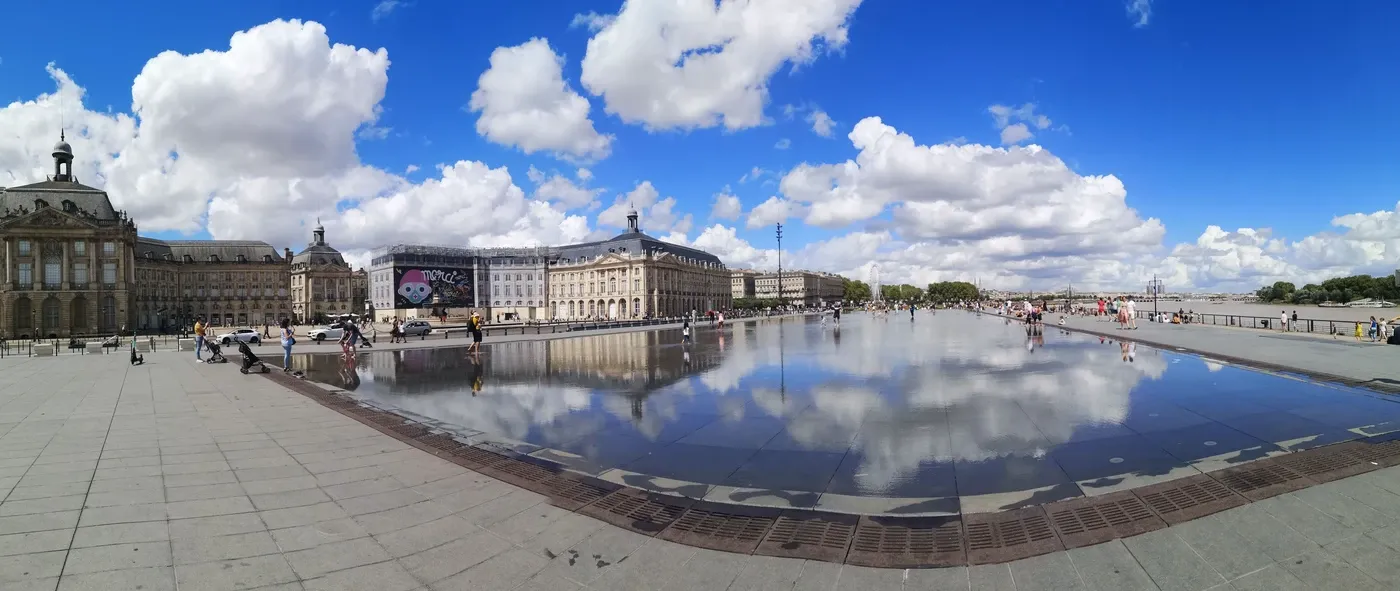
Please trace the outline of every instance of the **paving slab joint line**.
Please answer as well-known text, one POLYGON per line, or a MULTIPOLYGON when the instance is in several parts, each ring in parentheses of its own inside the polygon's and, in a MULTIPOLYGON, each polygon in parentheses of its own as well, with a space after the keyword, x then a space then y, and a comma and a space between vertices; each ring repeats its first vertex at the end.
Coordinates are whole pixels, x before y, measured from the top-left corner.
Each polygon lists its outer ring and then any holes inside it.
MULTIPOLYGON (((442 439, 452 435, 436 431, 430 425, 421 425, 422 430, 403 428, 416 422, 384 409, 359 406, 343 392, 328 390, 312 382, 279 374, 261 374, 267 379, 398 441, 478 473, 548 497, 551 504, 563 510, 583 514, 650 537, 658 537, 688 546, 757 555, 758 549, 737 550, 712 541, 693 543, 686 539, 688 532, 673 536, 665 535, 691 511, 724 512, 728 506, 735 515, 743 515, 755 506, 704 502, 682 497, 670 497, 631 487, 611 488, 601 495, 592 495, 584 502, 558 498, 557 481, 567 479, 587 483, 598 479, 573 472, 536 458, 515 454, 503 449, 498 452, 456 441, 456 448, 449 450, 442 439), (634 504, 644 499, 677 506, 680 511, 668 510, 651 517, 641 516, 634 523, 627 515, 606 509, 618 503, 617 496, 638 497, 634 504), (411 438, 408 432, 419 433, 411 438)), ((1265 458, 1201 475, 1248 502, 1256 501, 1223 482, 1217 475, 1227 472, 1234 474, 1253 466, 1255 470, 1268 468, 1282 470, 1297 476, 1295 480, 1306 487, 1319 483, 1297 470, 1265 458)), ((1381 467, 1369 457, 1363 457, 1342 446, 1367 441, 1363 439, 1337 443, 1292 453, 1282 457, 1302 458, 1310 455, 1339 454, 1381 467)), ((899 568, 949 567, 969 564, 968 513, 957 516, 964 549, 959 560, 944 560, 912 567, 902 563, 899 568)), ((1036 509, 1050 522, 1045 504, 989 514, 971 514, 981 520, 1014 519, 1014 514, 1036 509)), ((1151 514, 1170 523, 1182 522, 1169 520, 1142 496, 1144 490, 1160 488, 1163 483, 1128 490, 1151 514)), ((839 564, 851 564, 848 553, 842 551, 839 556, 812 558, 839 564)), ((1061 549, 1069 548, 1056 527, 1048 526, 1051 539, 1061 549)), ((802 512, 818 519, 823 515, 856 517, 851 515, 811 510, 787 510, 802 512)), ((767 524, 759 540, 766 540, 778 524, 776 519, 767 524)), ((891 521, 928 519, 917 517, 881 516, 891 521)), ((1084 497, 1087 504, 1106 502, 1111 495, 1103 498, 1084 497)), ((1103 540, 1099 544, 1133 536, 1119 534, 1103 540)), ((1014 559, 983 561, 978 564, 1004 564, 1014 559)), ((1389 451, 1400 463, 1400 445, 1389 451)), ((1009 546, 1007 556, 1016 556, 1016 546, 1009 546)), ((1289 490, 1261 495, 1257 501, 1289 490)), ((848 545, 854 543, 855 532, 853 528, 848 545)), ((1191 518, 1198 518, 1213 514, 1214 510, 1191 518)))

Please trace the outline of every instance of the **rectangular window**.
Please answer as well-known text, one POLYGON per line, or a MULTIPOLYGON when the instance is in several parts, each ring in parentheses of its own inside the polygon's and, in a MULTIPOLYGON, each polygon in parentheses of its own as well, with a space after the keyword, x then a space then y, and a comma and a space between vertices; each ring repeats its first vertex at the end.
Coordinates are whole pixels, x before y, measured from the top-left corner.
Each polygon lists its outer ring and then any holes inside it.
POLYGON ((18 273, 19 285, 28 286, 32 284, 32 263, 18 263, 18 273))
POLYGON ((31 242, 28 240, 20 240, 18 243, 18 256, 31 256, 32 252, 31 247, 31 242))
POLYGON ((113 261, 108 263, 103 263, 103 283, 109 285, 114 285, 117 280, 117 265, 113 261))
POLYGON ((634 290, 640 290, 641 288, 640 283, 640 279, 635 279, 633 280, 634 284, 634 290))
POLYGON ((73 251, 75 255, 82 256, 86 255, 86 241, 76 241, 73 246, 73 251))
POLYGON ((103 256, 115 256, 116 252, 115 247, 115 242, 107 241, 103 243, 103 256))
POLYGON ((61 263, 57 262, 46 262, 44 266, 44 282, 46 286, 53 287, 58 287, 61 283, 61 263))
MULTIPOLYGON (((87 263, 83 262, 79 262, 73 264, 73 283, 83 285, 88 283, 88 270, 87 263)), ((77 244, 82 244, 81 242, 77 244)))

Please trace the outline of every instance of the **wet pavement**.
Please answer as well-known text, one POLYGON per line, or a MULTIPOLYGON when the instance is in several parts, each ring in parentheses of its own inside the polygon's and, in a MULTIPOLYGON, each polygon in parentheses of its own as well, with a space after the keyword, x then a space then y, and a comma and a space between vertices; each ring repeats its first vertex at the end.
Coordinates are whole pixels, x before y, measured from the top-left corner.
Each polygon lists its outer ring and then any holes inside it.
POLYGON ((1400 406, 1382 395, 1253 371, 1194 357, 1047 328, 1042 337, 1028 338, 1021 325, 959 311, 888 316, 848 315, 839 329, 811 317, 696 331, 695 343, 682 345, 679 329, 488 345, 477 357, 458 348, 364 352, 352 366, 332 355, 302 355, 293 361, 309 378, 341 387, 377 405, 429 419, 474 441, 489 442, 639 488, 719 501, 860 513, 941 514, 995 511, 1130 489, 1302 449, 1400 430, 1400 406))

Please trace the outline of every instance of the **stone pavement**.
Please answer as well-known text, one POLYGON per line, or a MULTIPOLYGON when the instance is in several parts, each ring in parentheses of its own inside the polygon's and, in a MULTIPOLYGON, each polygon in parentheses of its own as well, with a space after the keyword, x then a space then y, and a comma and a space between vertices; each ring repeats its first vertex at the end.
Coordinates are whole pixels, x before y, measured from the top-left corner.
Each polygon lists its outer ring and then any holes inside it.
POLYGON ((530 589, 678 590, 841 589, 860 590, 1187 590, 1400 589, 1400 467, 1381 470, 1284 495, 1149 534, 1000 565, 921 570, 887 570, 716 552, 650 538, 550 506, 544 497, 477 474, 409 446, 261 377, 238 375, 235 365, 197 365, 186 355, 155 353, 144 366, 129 368, 121 355, 69 358, 5 358, 0 365, 0 589, 8 590, 372 590, 376 591, 530 589))
MULTIPOLYGON (((1400 387, 1400 348, 1367 342, 1358 342, 1352 337, 1331 337, 1255 329, 1234 328, 1205 325, 1177 325, 1139 321, 1137 330, 1119 331, 1115 322, 1100 321, 1093 317, 1066 317, 1066 328, 1101 333, 1109 337, 1141 340, 1147 343, 1181 348, 1204 354, 1240 358, 1314 374, 1325 374, 1344 378, 1391 390, 1400 387)), ((1047 326, 1055 326, 1061 315, 1054 314, 1047 317, 1047 326)))

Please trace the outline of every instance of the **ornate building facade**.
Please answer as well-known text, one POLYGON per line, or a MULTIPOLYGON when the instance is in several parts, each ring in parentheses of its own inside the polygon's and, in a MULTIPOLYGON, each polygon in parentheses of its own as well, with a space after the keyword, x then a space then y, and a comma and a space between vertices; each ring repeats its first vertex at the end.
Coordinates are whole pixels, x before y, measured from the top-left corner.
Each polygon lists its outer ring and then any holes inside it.
POLYGON ((627 232, 606 241, 560 247, 559 258, 549 267, 548 286, 554 319, 604 318, 611 319, 685 315, 694 312, 729 309, 732 302, 731 276, 729 271, 716 256, 699 250, 663 242, 641 232, 636 210, 629 212, 627 232))
POLYGON ((0 190, 0 238, 4 244, 0 283, 0 331, 8 338, 110 334, 125 330, 154 332, 188 326, 196 315, 203 315, 217 325, 252 325, 289 315, 287 260, 266 243, 246 241, 166 241, 138 236, 135 222, 114 208, 106 192, 80 184, 71 171, 73 156, 71 146, 62 140, 53 149, 54 174, 45 181, 0 190))
POLYGON ((42 182, 0 190, 0 237, 4 237, 3 274, 0 288, 0 328, 8 338, 113 332, 132 323, 133 311, 130 301, 135 281, 133 251, 137 239, 136 226, 124 213, 114 210, 106 192, 80 184, 72 174, 73 153, 70 145, 62 140, 53 148, 54 175, 42 182))
POLYGON ((732 302, 730 273, 718 258, 706 252, 658 240, 640 231, 637 212, 630 212, 627 231, 609 240, 554 247, 512 248, 470 248, 399 244, 375 250, 369 272, 369 293, 380 318, 388 316, 426 315, 429 309, 445 309, 454 315, 476 310, 492 321, 604 318, 640 318, 646 316, 678 316, 692 311, 727 310, 732 302))
POLYGON ((797 270, 781 272, 781 276, 777 273, 768 273, 760 275, 754 280, 755 296, 762 299, 776 299, 780 297, 786 302, 792 305, 812 307, 823 306, 841 301, 844 297, 844 280, 839 276, 825 273, 797 270), (779 280, 783 285, 779 291, 779 280))
POLYGON ((328 318, 343 314, 361 314, 365 312, 363 294, 356 300, 355 273, 339 251, 328 245, 325 239, 325 229, 318 223, 308 246, 291 258, 290 281, 291 303, 295 321, 302 323, 324 322, 328 318))
POLYGON ((132 300, 135 315, 132 327, 141 331, 162 331, 192 325, 193 319, 202 316, 213 326, 251 326, 275 325, 283 318, 290 318, 289 260, 266 242, 220 240, 168 241, 138 236, 135 251, 136 280, 132 300))

